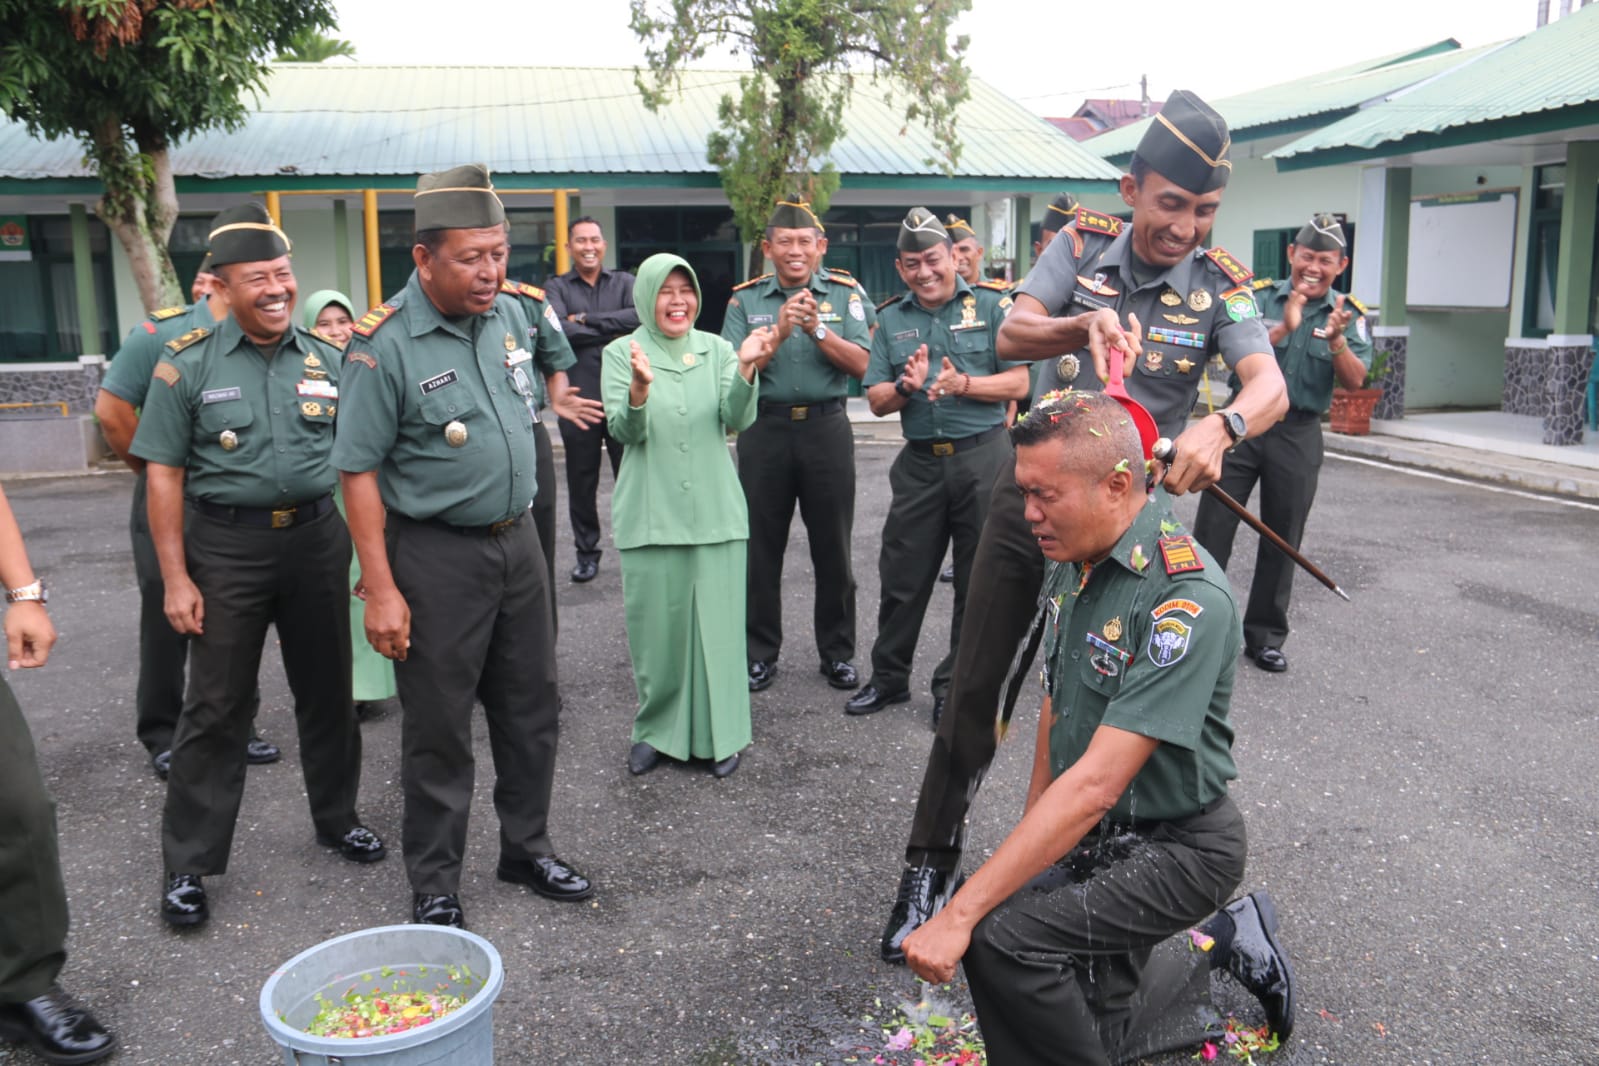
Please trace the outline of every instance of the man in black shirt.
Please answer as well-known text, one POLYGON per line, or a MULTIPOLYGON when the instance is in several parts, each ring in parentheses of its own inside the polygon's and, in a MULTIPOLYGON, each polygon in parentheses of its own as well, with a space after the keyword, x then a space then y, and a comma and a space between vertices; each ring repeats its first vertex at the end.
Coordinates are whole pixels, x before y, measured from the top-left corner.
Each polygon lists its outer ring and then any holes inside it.
MULTIPOLYGON (((585 215, 570 223, 568 245, 575 269, 547 280, 545 291, 562 324, 577 361, 568 371, 569 384, 585 397, 597 400, 600 394, 600 352, 607 343, 636 329, 640 323, 633 301, 634 275, 605 268, 606 242, 599 222, 585 215)), ((563 420, 559 423, 564 445, 570 523, 573 531, 577 562, 571 573, 573 582, 590 582, 598 573, 600 531, 596 500, 602 447, 608 455, 614 478, 621 463, 622 445, 610 436, 604 419, 586 429, 563 420)))

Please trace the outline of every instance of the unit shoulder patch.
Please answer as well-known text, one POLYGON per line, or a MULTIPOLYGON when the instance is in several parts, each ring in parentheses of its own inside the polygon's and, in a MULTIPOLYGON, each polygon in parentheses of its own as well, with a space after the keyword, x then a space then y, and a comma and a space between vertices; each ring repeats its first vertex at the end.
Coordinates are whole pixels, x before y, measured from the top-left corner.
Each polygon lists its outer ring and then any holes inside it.
POLYGON ((153 372, 153 379, 162 381, 170 387, 174 387, 181 378, 181 373, 172 363, 163 360, 158 362, 153 372))
POLYGON ((1276 283, 1272 278, 1266 277, 1256 279, 1250 284, 1253 290, 1258 291, 1273 287, 1276 283))
POLYGON ((1212 261, 1223 274, 1236 285, 1241 285, 1253 278, 1253 272, 1223 248, 1217 246, 1204 251, 1204 257, 1212 261))
POLYGON ((371 337, 381 325, 385 322, 397 311, 397 307, 384 303, 370 310, 359 319, 352 328, 355 333, 365 337, 371 337))
POLYGON ((176 354, 206 338, 212 331, 207 327, 196 327, 167 342, 164 346, 171 354, 176 354))
POLYGON ((501 292, 512 295, 520 295, 542 301, 546 299, 545 290, 527 283, 506 280, 501 287, 501 292))
POLYGON ((773 277, 773 273, 765 273, 733 287, 732 291, 737 292, 756 285, 773 277))
POLYGON ((1123 227, 1123 222, 1119 218, 1081 207, 1077 209, 1073 223, 1079 231, 1098 233, 1112 237, 1119 236, 1123 227))
POLYGON ((183 306, 174 306, 151 311, 148 317, 154 321, 163 321, 171 318, 183 313, 187 308, 183 306))
POLYGON ((1172 576, 1182 573, 1201 571, 1205 569, 1205 563, 1198 557, 1191 535, 1161 537, 1158 542, 1166 574, 1172 576))

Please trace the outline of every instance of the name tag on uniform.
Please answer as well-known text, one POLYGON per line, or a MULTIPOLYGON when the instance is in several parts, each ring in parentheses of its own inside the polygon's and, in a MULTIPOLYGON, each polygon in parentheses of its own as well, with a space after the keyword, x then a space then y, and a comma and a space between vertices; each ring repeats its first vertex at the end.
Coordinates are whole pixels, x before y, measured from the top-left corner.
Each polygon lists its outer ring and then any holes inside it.
POLYGON ((205 390, 202 393, 202 405, 241 399, 243 390, 239 387, 222 388, 205 390))
POLYGON ((770 314, 763 314, 761 315, 751 315, 747 317, 747 325, 754 327, 774 324, 774 316, 770 314))
POLYGON ((893 336, 894 341, 901 341, 914 340, 919 338, 919 329, 914 328, 896 332, 893 336))
POLYGON ((1081 291, 1077 291, 1072 294, 1072 302, 1093 309, 1111 309, 1111 304, 1081 291))
MULTIPOLYGON (((505 363, 506 367, 513 367, 519 364, 530 361, 532 357, 530 352, 522 348, 518 348, 508 353, 505 363)), ((426 387, 426 383, 424 383, 424 391, 429 391, 426 387)))
POLYGON ((338 397, 338 387, 325 380, 301 380, 297 386, 297 395, 301 398, 328 399, 332 400, 338 397))
POLYGON ((439 389, 458 381, 458 374, 454 368, 419 383, 419 388, 423 395, 427 395, 439 389))

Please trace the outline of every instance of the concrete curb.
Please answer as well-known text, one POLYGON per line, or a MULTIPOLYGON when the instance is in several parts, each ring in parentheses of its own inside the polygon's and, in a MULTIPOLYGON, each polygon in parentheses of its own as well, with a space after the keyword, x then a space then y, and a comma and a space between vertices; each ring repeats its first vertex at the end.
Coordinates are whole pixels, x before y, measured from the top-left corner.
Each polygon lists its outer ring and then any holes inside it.
POLYGON ((1335 454, 1362 457, 1392 464, 1440 472, 1487 483, 1512 486, 1530 491, 1599 500, 1599 471, 1580 466, 1555 463, 1503 454, 1493 451, 1431 441, 1406 439, 1378 434, 1360 437, 1328 432, 1324 437, 1326 450, 1335 454))

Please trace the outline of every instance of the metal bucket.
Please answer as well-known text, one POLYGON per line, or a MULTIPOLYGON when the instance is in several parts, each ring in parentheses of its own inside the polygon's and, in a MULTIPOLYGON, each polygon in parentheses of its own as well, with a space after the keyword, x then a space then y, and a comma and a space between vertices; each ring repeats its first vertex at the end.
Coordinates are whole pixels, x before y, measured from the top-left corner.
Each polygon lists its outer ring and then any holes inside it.
POLYGON ((455 928, 414 924, 371 928, 331 939, 302 952, 278 969, 262 987, 258 1007, 269 1034, 281 1049, 284 1066, 328 1066, 339 1063, 357 1063, 361 1066, 426 1066, 447 1061, 453 1066, 493 1066, 492 1008, 505 980, 498 951, 484 938, 455 928), (337 1001, 353 986, 364 992, 418 989, 419 971, 425 966, 427 986, 446 985, 451 992, 471 997, 460 1008, 427 1025, 407 1032, 364 1038, 317 1037, 304 1031, 321 1009, 316 997, 337 1001), (449 980, 449 968, 462 970, 459 980, 449 980))

